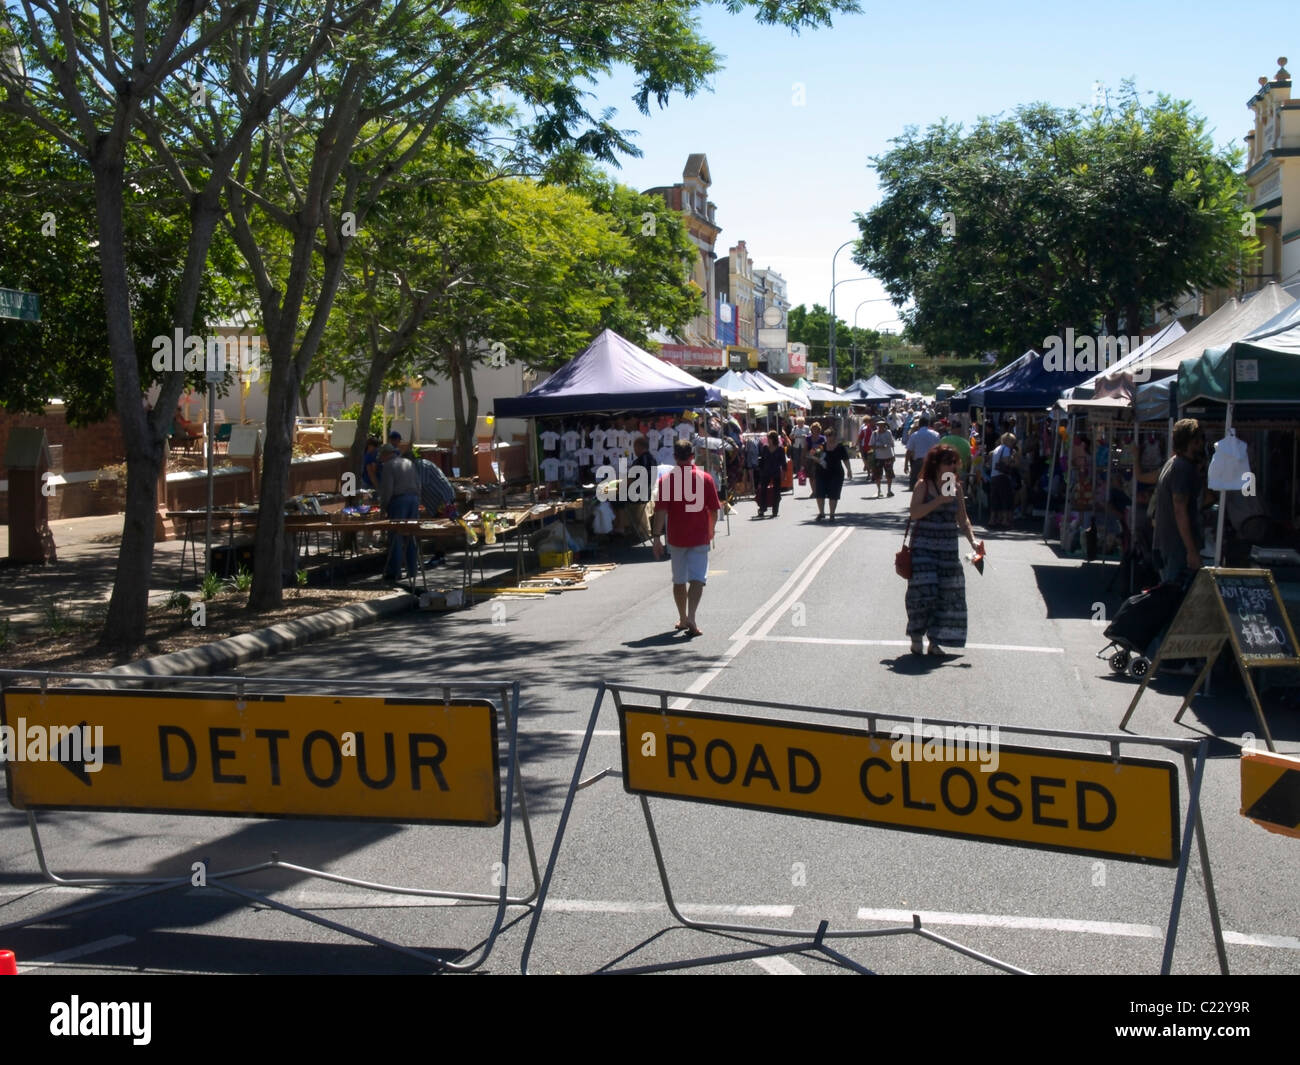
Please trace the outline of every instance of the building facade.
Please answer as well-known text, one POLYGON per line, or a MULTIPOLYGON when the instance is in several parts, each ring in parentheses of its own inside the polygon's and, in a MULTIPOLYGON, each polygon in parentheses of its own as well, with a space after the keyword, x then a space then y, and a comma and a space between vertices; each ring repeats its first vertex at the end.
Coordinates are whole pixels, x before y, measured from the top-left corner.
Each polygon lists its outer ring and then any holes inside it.
POLYGON ((1292 83, 1285 57, 1280 57, 1278 72, 1271 78, 1260 77, 1260 89, 1247 103, 1254 116, 1254 127, 1246 136, 1248 156, 1245 177, 1249 186, 1248 205, 1252 211, 1263 212, 1256 222, 1256 236, 1263 246, 1255 271, 1248 270, 1243 280, 1245 292, 1249 292, 1275 281, 1287 285, 1294 294, 1300 294, 1300 100, 1292 99, 1292 83))
POLYGON ((789 304, 785 279, 771 268, 754 270, 755 314, 757 325, 759 365, 770 374, 788 374, 793 372, 789 364, 787 319, 789 304))
POLYGON ((754 298, 755 294, 753 263, 743 240, 736 245, 730 248, 726 259, 717 262, 715 268, 715 286, 720 295, 720 303, 729 303, 735 308, 734 337, 729 343, 757 352, 757 339, 754 298))
POLYGON ((668 207, 680 213, 685 219, 690 237, 698 252, 691 273, 691 282, 703 296, 702 311, 683 328, 681 338, 686 346, 716 348, 716 314, 718 299, 716 284, 716 242, 722 228, 716 224, 716 205, 708 199, 711 177, 706 156, 702 153, 692 153, 688 158, 681 182, 671 186, 660 186, 644 190, 646 194, 661 197, 668 207))

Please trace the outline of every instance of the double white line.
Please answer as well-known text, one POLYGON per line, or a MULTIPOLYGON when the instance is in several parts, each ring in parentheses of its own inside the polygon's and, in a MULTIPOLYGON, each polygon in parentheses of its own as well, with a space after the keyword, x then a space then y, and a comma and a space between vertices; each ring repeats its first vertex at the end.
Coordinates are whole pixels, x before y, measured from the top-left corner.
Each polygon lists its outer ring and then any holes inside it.
MULTIPOLYGON (((697 694, 703 691, 712 681, 750 642, 765 639, 778 620, 799 600, 835 550, 849 538, 853 530, 847 526, 834 532, 807 556, 774 594, 755 611, 730 638, 730 646, 716 662, 696 678, 686 690, 689 694, 697 694)), ((680 698, 671 703, 671 709, 686 709, 692 700, 680 698)))

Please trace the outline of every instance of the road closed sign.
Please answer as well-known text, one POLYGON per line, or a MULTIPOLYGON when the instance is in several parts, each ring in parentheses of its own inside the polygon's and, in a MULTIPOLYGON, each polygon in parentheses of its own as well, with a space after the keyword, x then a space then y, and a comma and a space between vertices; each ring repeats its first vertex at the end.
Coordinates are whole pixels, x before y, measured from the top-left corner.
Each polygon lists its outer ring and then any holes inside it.
POLYGON ((7 772, 9 801, 18 809, 50 808, 166 812, 263 817, 335 818, 428 824, 496 825, 501 817, 496 710, 488 701, 452 703, 356 696, 193 694, 109 691, 50 691, 7 689, 0 710, 0 749, 7 772))
POLYGON ((884 733, 699 712, 624 706, 619 710, 625 787, 629 792, 1166 865, 1178 864, 1178 804, 1176 768, 1173 763, 1059 750, 1006 746, 997 741, 997 728, 941 726, 919 722, 884 733))

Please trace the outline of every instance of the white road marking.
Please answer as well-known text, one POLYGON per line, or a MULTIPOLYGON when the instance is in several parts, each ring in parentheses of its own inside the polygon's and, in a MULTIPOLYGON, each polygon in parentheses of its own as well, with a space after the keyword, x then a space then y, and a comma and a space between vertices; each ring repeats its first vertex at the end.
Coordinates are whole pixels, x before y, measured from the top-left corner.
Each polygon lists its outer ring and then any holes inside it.
POLYGON ((772 612, 754 634, 754 639, 761 639, 767 636, 780 618, 797 603, 835 550, 846 541, 852 533, 852 528, 846 527, 828 537, 827 546, 778 608, 772 612))
POLYGON ((1163 929, 1150 925, 1095 921, 1061 918, 1040 918, 993 914, 933 912, 893 909, 860 908, 857 913, 858 920, 876 920, 911 924, 913 913, 919 913, 923 924, 1046 930, 1161 939, 1164 935, 1163 929))
MULTIPOLYGON (((924 924, 1045 930, 1143 938, 1163 939, 1166 931, 1159 926, 1062 918, 1041 918, 1007 915, 916 911, 912 910, 864 908, 857 911, 858 919, 911 924, 913 913, 919 913, 924 924)), ((1243 933, 1224 930, 1223 935, 1226 944, 1300 950, 1300 938, 1280 935, 1243 933)))
MULTIPOLYGON (((666 902, 654 902, 547 898, 545 906, 548 911, 553 908, 559 912, 613 914, 635 914, 667 912, 666 902)), ((684 914, 694 916, 737 916, 787 918, 794 914, 794 905, 682 904, 678 904, 678 910, 684 914)))
POLYGON ((805 975, 804 972, 790 962, 778 956, 752 959, 758 966, 773 975, 805 975))
POLYGON ((110 949, 133 942, 135 937, 117 935, 47 955, 25 962, 26 965, 51 965, 110 949))
MULTIPOLYGON (((438 897, 392 894, 368 891, 348 892, 336 892, 301 890, 291 897, 291 903, 301 908, 328 907, 348 908, 449 907, 457 905, 458 900, 438 897)), ((478 894, 493 894, 493 889, 486 885, 478 894)))
POLYGON ((1300 950, 1300 938, 1289 936, 1262 934, 1252 934, 1227 931, 1223 932, 1225 943, 1240 945, 1300 950))
MULTIPOLYGON (((776 607, 776 613, 766 621, 762 632, 766 632, 793 602, 834 552, 852 533, 851 527, 845 527, 830 536, 803 560, 791 575, 773 595, 753 613, 730 638, 732 644, 709 669, 699 675, 685 690, 690 694, 697 694, 705 689, 753 639, 749 631, 763 619, 792 587, 799 585, 792 597, 787 597, 782 605, 776 607)), ((691 699, 680 698, 673 701, 669 709, 680 710, 690 707, 691 699)))
MULTIPOLYGON (((855 646, 867 646, 906 647, 910 646, 910 640, 878 640, 843 638, 756 635, 749 638, 754 641, 855 646)), ((1065 648, 1028 645, 1013 645, 968 643, 965 648, 952 649, 951 653, 958 653, 962 650, 977 650, 1056 654, 1064 654, 1065 648)))
MULTIPOLYGON (((531 729, 521 733, 521 735, 529 736, 534 735, 562 735, 585 736, 587 733, 585 729, 531 729)), ((621 735, 619 730, 597 729, 592 732, 592 736, 606 736, 613 737, 621 735)))

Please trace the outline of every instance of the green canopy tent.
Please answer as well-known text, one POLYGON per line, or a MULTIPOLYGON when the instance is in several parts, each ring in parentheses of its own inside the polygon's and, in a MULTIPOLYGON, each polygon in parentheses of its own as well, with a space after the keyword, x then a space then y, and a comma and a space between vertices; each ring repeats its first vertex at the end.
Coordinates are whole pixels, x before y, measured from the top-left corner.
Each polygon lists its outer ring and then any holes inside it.
MULTIPOLYGON (((1281 406, 1300 404, 1300 302, 1295 302, 1245 337, 1225 347, 1207 348, 1200 357, 1185 360, 1180 364, 1177 389, 1181 406, 1205 401, 1226 404, 1225 433, 1231 433, 1234 410, 1237 404, 1281 406)), ((1227 494, 1221 490, 1216 536, 1215 565, 1220 565, 1227 494)))

